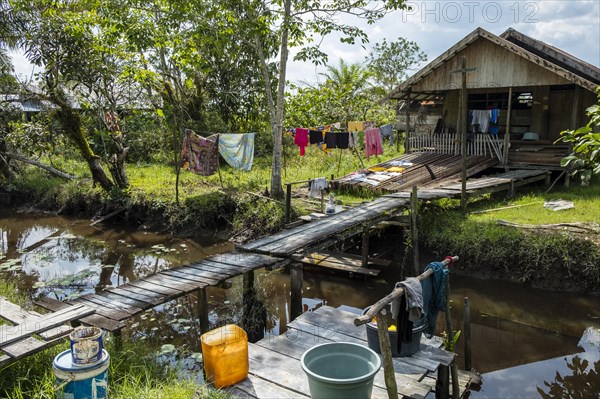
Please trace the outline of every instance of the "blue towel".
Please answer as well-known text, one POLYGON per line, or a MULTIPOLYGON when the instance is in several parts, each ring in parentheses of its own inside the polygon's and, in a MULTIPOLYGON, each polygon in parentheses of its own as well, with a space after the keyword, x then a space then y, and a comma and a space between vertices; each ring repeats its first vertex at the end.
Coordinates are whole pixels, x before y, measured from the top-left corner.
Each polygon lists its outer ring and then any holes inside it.
POLYGON ((445 295, 446 281, 449 270, 444 267, 443 263, 439 262, 431 262, 426 266, 425 271, 429 269, 433 269, 433 275, 430 277, 422 281, 424 310, 427 317, 428 324, 424 332, 429 339, 434 334, 437 320, 438 311, 444 311, 446 308, 446 299, 445 295))
POLYGON ((246 170, 247 171, 251 170, 254 154, 254 137, 255 133, 246 133, 242 134, 219 134, 219 152, 229 165, 236 169, 246 170))

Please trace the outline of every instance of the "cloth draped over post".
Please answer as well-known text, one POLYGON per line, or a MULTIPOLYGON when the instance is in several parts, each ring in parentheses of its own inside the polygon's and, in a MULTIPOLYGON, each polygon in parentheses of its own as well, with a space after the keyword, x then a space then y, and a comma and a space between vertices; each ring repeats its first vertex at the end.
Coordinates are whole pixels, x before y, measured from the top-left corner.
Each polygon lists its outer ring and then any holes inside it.
POLYGON ((203 176, 210 176, 218 171, 219 163, 219 135, 215 134, 205 138, 188 129, 185 132, 181 155, 182 162, 187 163, 187 170, 203 176))
POLYGON ((431 262, 425 267, 425 271, 433 268, 433 276, 422 281, 423 297, 424 308, 426 313, 428 324, 424 332, 429 339, 434 334, 436 325, 438 312, 446 310, 446 298, 445 294, 447 277, 450 271, 444 267, 443 263, 439 262, 431 262))
POLYGON ((321 196, 321 192, 328 187, 328 183, 326 178, 322 177, 318 178, 316 178, 311 181, 309 194, 311 198, 316 198, 321 196))
POLYGON ((247 171, 251 170, 254 156, 254 143, 255 133, 244 133, 242 134, 220 134, 219 137, 218 147, 221 155, 229 165, 236 169, 239 169, 247 171))
POLYGON ((371 155, 379 155, 383 154, 383 149, 381 143, 381 137, 379 128, 376 128, 365 131, 365 154, 368 160, 371 155))

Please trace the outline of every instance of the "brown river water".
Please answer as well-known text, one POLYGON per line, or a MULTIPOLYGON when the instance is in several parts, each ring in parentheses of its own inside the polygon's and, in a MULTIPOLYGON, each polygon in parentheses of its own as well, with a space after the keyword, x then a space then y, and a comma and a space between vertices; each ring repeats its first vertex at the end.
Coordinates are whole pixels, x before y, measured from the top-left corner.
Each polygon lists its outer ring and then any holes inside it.
MULTIPOLYGON (((461 329, 464 296, 470 299, 471 320, 472 366, 484 376, 480 392, 473 392, 472 398, 540 398, 535 387, 544 387, 544 381, 553 381, 557 372, 565 377, 575 373, 568 367, 579 360, 588 361, 588 369, 600 360, 600 298, 534 289, 513 283, 451 274, 452 323, 455 329, 461 329)), ((9 210, 0 210, 0 279, 12 281, 33 300, 44 296, 61 300, 84 294, 98 292, 105 286, 116 286, 162 270, 198 261, 210 255, 231 250, 234 246, 209 238, 201 242, 144 232, 121 226, 90 226, 90 220, 16 214, 9 210)), ((392 288, 399 270, 389 266, 378 278, 366 281, 341 275, 304 271, 303 309, 312 309, 324 304, 357 313, 387 294, 392 288)), ((192 294, 159 306, 133 318, 125 331, 126 336, 158 344, 172 344, 188 353, 200 351, 196 299, 192 294)), ((284 332, 289 319, 290 279, 286 270, 272 271, 260 270, 255 273, 257 296, 266 309, 265 335, 277 335, 284 332)), ((242 282, 239 276, 231 280, 228 288, 208 287, 210 321, 212 326, 241 321, 242 282)), ((464 366, 462 338, 457 344, 458 364, 464 366)), ((445 318, 439 317, 437 331, 442 331, 445 318)), ((190 359, 184 360, 190 368, 190 359)))

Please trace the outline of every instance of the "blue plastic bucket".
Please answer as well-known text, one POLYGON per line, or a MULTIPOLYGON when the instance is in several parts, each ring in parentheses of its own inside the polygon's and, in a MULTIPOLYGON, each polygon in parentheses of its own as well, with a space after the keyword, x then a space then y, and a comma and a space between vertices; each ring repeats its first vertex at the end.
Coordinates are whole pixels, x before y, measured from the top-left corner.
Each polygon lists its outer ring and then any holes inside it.
POLYGON ((56 378, 56 391, 58 399, 106 399, 108 388, 108 370, 110 362, 110 357, 106 350, 102 350, 102 357, 100 361, 92 365, 82 366, 73 364, 72 359, 71 351, 67 350, 56 356, 53 362, 53 372, 56 378))

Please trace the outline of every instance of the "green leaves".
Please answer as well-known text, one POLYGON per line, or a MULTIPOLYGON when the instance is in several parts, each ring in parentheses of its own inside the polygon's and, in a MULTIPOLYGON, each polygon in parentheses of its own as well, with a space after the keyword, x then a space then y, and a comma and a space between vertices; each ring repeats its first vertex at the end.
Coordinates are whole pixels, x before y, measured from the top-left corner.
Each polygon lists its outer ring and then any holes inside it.
MULTIPOLYGON (((561 160, 561 166, 570 168, 572 176, 579 175, 583 185, 588 185, 594 175, 600 175, 600 133, 594 131, 600 127, 600 106, 598 105, 593 105, 586 110, 590 120, 586 126, 573 130, 568 130, 562 131, 560 140, 567 143, 571 143, 573 153, 561 160)), ((599 104, 600 104, 600 87, 598 93, 599 104)))

